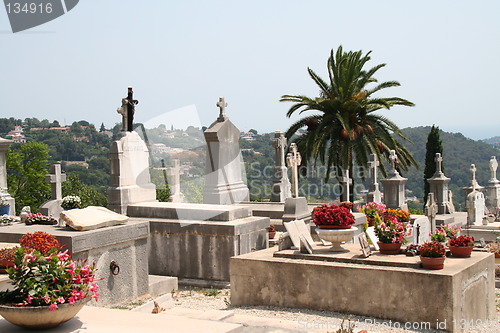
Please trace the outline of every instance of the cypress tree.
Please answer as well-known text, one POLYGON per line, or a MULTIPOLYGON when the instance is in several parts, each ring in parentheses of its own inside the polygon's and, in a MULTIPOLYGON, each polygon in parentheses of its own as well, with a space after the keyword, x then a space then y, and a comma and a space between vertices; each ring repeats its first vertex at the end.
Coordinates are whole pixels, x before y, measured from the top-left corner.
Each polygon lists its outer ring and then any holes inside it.
MULTIPOLYGON (((430 188, 429 183, 426 181, 433 176, 436 171, 436 166, 435 157, 436 153, 443 153, 442 142, 440 138, 439 132, 439 128, 433 125, 427 139, 426 148, 425 168, 424 173, 424 207, 427 200, 428 193, 430 192, 430 188)), ((442 165, 442 171, 444 168, 442 165)))

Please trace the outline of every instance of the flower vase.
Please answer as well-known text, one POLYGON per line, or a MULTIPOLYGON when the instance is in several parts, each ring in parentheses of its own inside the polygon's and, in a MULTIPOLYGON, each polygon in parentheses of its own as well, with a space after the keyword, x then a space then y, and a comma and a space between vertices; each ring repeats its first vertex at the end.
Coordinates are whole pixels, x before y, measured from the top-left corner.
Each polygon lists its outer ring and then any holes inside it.
POLYGON ((471 256, 471 251, 472 253, 473 247, 471 246, 464 246, 466 247, 458 246, 449 246, 449 248, 453 257, 462 258, 467 258, 471 256))
POLYGON ((391 255, 395 255, 400 253, 400 250, 402 243, 387 243, 377 242, 377 245, 378 243, 380 250, 378 251, 382 254, 391 255))
POLYGON ((333 228, 327 229, 317 227, 316 231, 319 237, 324 240, 332 243, 332 248, 331 246, 330 251, 335 252, 344 252, 349 251, 341 247, 341 243, 348 241, 354 237, 354 234, 357 229, 356 227, 351 227, 348 229, 342 228, 344 229, 331 229, 333 228))
POLYGON ((68 303, 58 304, 58 309, 51 311, 48 306, 16 306, 0 304, 0 315, 9 322, 14 325, 29 329, 46 329, 55 327, 73 318, 82 308, 88 302, 89 298, 85 298, 76 302, 72 305, 68 303))
POLYGON ((426 257, 420 256, 421 263, 423 268, 428 269, 434 270, 443 269, 444 265, 445 257, 436 257, 438 258, 426 257))

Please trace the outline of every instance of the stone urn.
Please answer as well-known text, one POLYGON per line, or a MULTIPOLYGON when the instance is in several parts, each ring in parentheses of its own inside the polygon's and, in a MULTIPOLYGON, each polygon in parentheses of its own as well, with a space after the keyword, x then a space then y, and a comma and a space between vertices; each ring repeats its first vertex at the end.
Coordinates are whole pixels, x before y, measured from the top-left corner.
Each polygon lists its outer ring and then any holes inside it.
POLYGON ((488 218, 486 215, 484 218, 483 216, 482 223, 484 225, 488 225, 489 221, 488 223, 488 218))
POLYGON ((344 252, 349 250, 342 248, 341 243, 349 240, 353 238, 355 233, 358 229, 355 227, 351 227, 347 229, 343 228, 344 229, 326 229, 317 227, 316 231, 319 237, 324 240, 332 243, 332 248, 331 246, 330 251, 337 252, 344 252))
POLYGON ((51 311, 48 306, 16 306, 0 304, 0 315, 9 322, 17 326, 29 329, 46 329, 55 327, 73 318, 83 307, 88 302, 89 298, 85 298, 76 302, 72 305, 68 303, 62 304, 58 304, 58 309, 51 311))

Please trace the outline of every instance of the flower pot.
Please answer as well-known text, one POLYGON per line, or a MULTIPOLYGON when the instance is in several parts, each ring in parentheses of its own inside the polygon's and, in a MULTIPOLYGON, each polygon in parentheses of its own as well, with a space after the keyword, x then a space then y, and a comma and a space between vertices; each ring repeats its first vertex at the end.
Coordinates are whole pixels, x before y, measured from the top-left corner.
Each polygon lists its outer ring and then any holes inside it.
POLYGON ((2 205, 4 206, 0 206, 0 215, 4 215, 7 214, 7 215, 9 214, 10 206, 11 205, 2 205))
POLYGON ((324 240, 332 243, 331 251, 336 252, 343 252, 348 251, 341 247, 341 243, 349 240, 354 237, 354 233, 357 229, 356 227, 352 227, 348 229, 326 229, 316 228, 316 231, 319 237, 324 240))
POLYGON ((377 245, 378 243, 380 250, 378 251, 382 254, 391 255, 399 254, 400 252, 400 248, 402 244, 403 243, 387 243, 377 242, 377 245))
POLYGON ((496 252, 494 253, 495 257, 496 258, 500 258, 500 253, 496 252))
POLYGON ((487 217, 483 217, 482 222, 483 225, 487 225, 488 223, 488 218, 487 217))
POLYGON ((375 223, 374 222, 375 219, 371 217, 366 217, 367 223, 368 223, 368 227, 370 227, 374 226, 375 223))
POLYGON ((276 235, 276 231, 271 231, 273 232, 268 232, 269 238, 270 239, 274 239, 275 235, 276 235))
POLYGON ((78 301, 73 305, 68 304, 70 303, 58 304, 58 309, 51 311, 49 310, 49 306, 22 306, 0 305, 0 315, 6 320, 14 325, 29 329, 46 329, 55 327, 69 320, 75 316, 89 300, 87 297, 78 301))
POLYGON ((453 257, 463 258, 467 258, 471 256, 471 253, 473 249, 474 248, 469 246, 465 247, 453 246, 449 246, 449 248, 453 257))
POLYGON ((336 229, 351 229, 352 227, 353 226, 335 225, 319 225, 318 228, 323 229, 329 230, 336 229))
POLYGON ((488 222, 491 223, 495 222, 496 217, 493 215, 492 216, 488 215, 488 222))
POLYGON ((443 269, 444 266, 445 256, 435 258, 419 256, 422 264, 422 267, 426 269, 433 269, 431 270, 443 269))

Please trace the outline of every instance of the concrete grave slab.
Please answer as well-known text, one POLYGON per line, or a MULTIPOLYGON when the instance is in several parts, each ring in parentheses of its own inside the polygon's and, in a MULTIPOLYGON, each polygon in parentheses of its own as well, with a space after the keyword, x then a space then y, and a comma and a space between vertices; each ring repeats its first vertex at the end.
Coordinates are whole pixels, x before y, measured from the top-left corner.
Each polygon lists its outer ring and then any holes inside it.
POLYGON ((108 227, 125 223, 129 219, 127 216, 116 213, 103 207, 94 206, 90 206, 83 209, 75 209, 64 211, 60 213, 60 218, 65 221, 67 225, 73 229, 80 231, 94 230, 99 228, 108 227))

